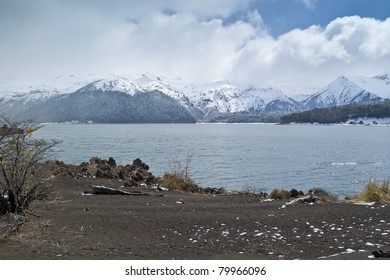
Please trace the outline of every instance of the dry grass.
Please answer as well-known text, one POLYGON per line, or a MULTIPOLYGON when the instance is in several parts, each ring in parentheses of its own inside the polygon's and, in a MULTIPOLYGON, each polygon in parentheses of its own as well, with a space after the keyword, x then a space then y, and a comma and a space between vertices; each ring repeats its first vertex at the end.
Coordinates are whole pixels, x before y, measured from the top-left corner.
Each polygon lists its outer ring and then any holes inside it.
POLYGON ((390 203, 390 191, 389 180, 384 180, 381 182, 379 182, 375 180, 370 180, 366 185, 362 192, 361 192, 354 197, 353 196, 353 200, 365 202, 390 203))
POLYGON ((281 200, 283 199, 290 198, 291 196, 291 192, 286 190, 283 190, 275 189, 270 193, 269 198, 277 200, 281 200))
POLYGON ((7 214, 0 216, 0 240, 5 239, 11 235, 15 234, 25 222, 27 217, 16 214, 12 214, 8 213, 7 214))
POLYGON ((181 174, 169 173, 165 173, 163 177, 161 184, 162 186, 167 188, 170 190, 174 191, 178 191, 192 193, 197 193, 201 190, 200 189, 197 184, 196 184, 190 179, 180 175, 181 174))

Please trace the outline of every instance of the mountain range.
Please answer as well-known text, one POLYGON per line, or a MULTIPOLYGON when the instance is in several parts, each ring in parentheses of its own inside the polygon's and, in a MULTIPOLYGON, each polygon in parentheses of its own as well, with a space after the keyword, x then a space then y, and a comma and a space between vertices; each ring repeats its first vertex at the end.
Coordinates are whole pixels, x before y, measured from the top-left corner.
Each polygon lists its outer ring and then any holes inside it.
POLYGON ((323 88, 304 98, 294 98, 275 87, 261 88, 253 86, 242 87, 223 81, 198 85, 190 84, 177 77, 163 77, 150 74, 144 74, 132 79, 118 76, 111 76, 103 78, 81 77, 74 75, 46 80, 21 81, 11 81, 6 84, 0 84, 0 114, 16 121, 34 119, 40 122, 66 122, 71 121, 109 123, 182 123, 222 121, 226 122, 277 121, 282 115, 318 108, 324 108, 343 105, 371 103, 390 98, 390 79, 388 74, 371 77, 351 77, 341 76, 323 88))

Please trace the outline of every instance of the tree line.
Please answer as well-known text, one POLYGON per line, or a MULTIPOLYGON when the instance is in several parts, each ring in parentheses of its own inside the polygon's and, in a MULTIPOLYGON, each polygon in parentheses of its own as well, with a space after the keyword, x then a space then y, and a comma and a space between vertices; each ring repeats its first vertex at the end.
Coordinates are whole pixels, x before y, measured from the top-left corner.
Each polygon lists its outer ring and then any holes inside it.
POLYGON ((318 123, 322 124, 337 123, 345 122, 351 119, 351 120, 363 117, 372 118, 381 118, 390 117, 390 100, 387 100, 380 102, 368 104, 355 104, 340 106, 325 108, 319 108, 308 111, 300 112, 287 115, 283 116, 280 121, 281 124, 298 123, 318 123))

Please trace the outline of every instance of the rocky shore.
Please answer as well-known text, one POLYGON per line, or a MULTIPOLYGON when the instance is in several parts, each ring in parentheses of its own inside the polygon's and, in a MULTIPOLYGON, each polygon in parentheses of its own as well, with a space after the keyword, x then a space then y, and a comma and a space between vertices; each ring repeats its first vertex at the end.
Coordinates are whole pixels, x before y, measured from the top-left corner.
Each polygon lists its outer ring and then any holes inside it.
POLYGON ((298 190, 295 197, 274 200, 258 194, 217 192, 213 189, 206 190, 201 188, 195 193, 171 191, 161 185, 161 179, 149 173, 149 167, 138 158, 131 164, 119 167, 113 158, 106 160, 93 158, 89 161, 76 166, 57 161, 51 161, 41 165, 41 171, 50 173, 56 176, 50 183, 51 199, 37 201, 32 208, 33 213, 17 233, 0 239, 0 259, 360 259, 364 260, 386 258, 390 247, 390 213, 388 204, 357 204, 327 200, 315 193, 301 195, 298 190), (102 195, 94 192, 94 185, 127 193, 126 195, 102 195))

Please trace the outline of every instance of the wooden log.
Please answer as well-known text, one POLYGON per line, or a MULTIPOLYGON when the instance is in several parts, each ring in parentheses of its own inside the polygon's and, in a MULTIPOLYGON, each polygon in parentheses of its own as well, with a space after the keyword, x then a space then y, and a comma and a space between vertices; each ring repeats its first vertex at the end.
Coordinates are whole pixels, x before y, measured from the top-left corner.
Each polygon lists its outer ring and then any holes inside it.
POLYGON ((121 190, 103 186, 91 186, 92 190, 92 194, 97 195, 122 195, 141 196, 146 196, 150 194, 146 193, 145 193, 138 191, 129 192, 121 190))
POLYGON ((285 203, 284 206, 286 207, 296 203, 312 203, 318 200, 318 198, 316 196, 308 195, 309 196, 299 197, 295 199, 285 203))

